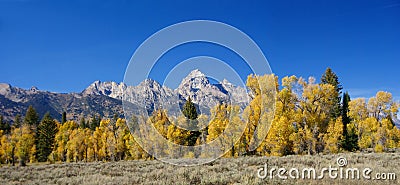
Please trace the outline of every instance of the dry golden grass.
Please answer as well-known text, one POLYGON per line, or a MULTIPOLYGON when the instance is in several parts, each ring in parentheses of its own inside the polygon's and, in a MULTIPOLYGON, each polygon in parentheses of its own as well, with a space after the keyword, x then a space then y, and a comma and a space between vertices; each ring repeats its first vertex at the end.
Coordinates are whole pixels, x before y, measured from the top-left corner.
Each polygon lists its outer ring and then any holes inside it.
POLYGON ((312 167, 318 169, 331 166, 337 167, 336 161, 337 157, 342 156, 348 159, 348 167, 352 167, 363 168, 368 167, 373 169, 373 172, 391 172, 400 173, 400 153, 384 153, 380 154, 370 153, 344 153, 332 155, 296 156, 274 157, 244 157, 232 159, 219 159, 209 164, 191 167, 180 167, 166 164, 156 160, 152 161, 130 161, 108 162, 74 163, 52 164, 36 164, 25 167, 2 166, 0 169, 0 184, 106 184, 370 184, 400 184, 399 179, 393 180, 380 181, 374 180, 334 180, 327 177, 321 180, 298 180, 290 179, 286 180, 276 179, 259 179, 256 171, 266 163, 271 167, 284 167, 289 169, 293 167, 301 168, 312 167))

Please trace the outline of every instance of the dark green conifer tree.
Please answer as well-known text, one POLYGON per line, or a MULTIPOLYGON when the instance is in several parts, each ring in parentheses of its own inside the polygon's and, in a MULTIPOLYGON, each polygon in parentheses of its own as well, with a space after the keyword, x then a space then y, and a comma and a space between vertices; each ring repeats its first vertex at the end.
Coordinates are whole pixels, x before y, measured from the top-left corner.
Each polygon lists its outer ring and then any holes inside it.
POLYGON ((54 144, 55 136, 58 130, 57 125, 54 119, 51 117, 49 112, 47 112, 40 123, 37 128, 37 146, 36 144, 37 152, 37 158, 39 162, 45 162, 52 151, 54 146, 54 144))
POLYGON ((339 81, 339 79, 337 75, 332 71, 332 69, 328 67, 325 72, 322 76, 321 79, 321 83, 324 84, 328 84, 332 85, 335 89, 336 93, 333 98, 335 101, 336 102, 334 107, 331 108, 331 116, 334 118, 338 118, 341 114, 341 93, 342 87, 339 81))
POLYGON ((67 120, 66 113, 65 111, 62 113, 62 117, 61 124, 64 124, 67 120))
POLYGON ((355 129, 353 128, 349 130, 348 131, 347 125, 351 122, 351 118, 348 116, 349 108, 349 102, 351 101, 350 96, 347 91, 343 96, 342 108, 342 112, 341 117, 342 115, 343 131, 343 137, 344 139, 341 144, 342 148, 348 151, 353 151, 358 150, 358 136, 355 129))
POLYGON ((101 126, 100 125, 101 119, 100 114, 98 117, 95 115, 93 115, 90 123, 90 129, 94 131, 96 128, 97 127, 101 126))
POLYGON ((84 128, 82 129, 87 128, 87 126, 86 121, 84 117, 82 117, 80 121, 80 126, 79 124, 80 128, 84 128))
POLYGON ((4 119, 3 115, 0 115, 0 130, 3 130, 5 134, 9 134, 11 132, 11 128, 10 124, 6 121, 4 119))
POLYGON ((184 104, 182 111, 182 112, 185 117, 190 120, 194 120, 197 119, 198 115, 196 108, 193 102, 192 103, 190 96, 187 102, 186 100, 185 106, 184 104))
MULTIPOLYGON (((182 111, 183 115, 188 119, 187 121, 189 125, 189 128, 191 128, 191 130, 197 130, 198 121, 196 120, 198 117, 198 115, 196 107, 194 103, 192 102, 190 96, 188 100, 185 104, 182 111)), ((201 133, 198 131, 190 131, 190 135, 188 136, 187 141, 189 146, 194 146, 197 140, 201 133)))
POLYGON ((34 126, 37 127, 39 123, 39 116, 36 111, 32 106, 29 106, 28 110, 27 111, 24 119, 24 123, 30 125, 30 126, 34 126))
POLYGON ((14 124, 13 124, 15 128, 17 128, 21 127, 22 123, 21 116, 20 114, 17 114, 14 120, 14 124))

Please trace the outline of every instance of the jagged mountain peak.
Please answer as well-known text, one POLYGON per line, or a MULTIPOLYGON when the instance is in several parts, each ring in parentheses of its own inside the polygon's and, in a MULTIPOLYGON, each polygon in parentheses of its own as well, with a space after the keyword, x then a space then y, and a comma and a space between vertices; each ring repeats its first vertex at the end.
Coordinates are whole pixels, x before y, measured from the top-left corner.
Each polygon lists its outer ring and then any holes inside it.
POLYGON ((2 95, 6 98, 12 101, 17 102, 25 102, 30 98, 27 98, 28 95, 32 95, 40 93, 42 93, 42 91, 39 91, 38 88, 34 87, 33 87, 29 89, 28 90, 17 87, 13 87, 12 85, 5 83, 1 83, 0 86, 0 95, 2 95))
POLYGON ((156 87, 157 88, 161 88, 161 85, 156 81, 152 79, 148 79, 150 78, 146 79, 139 84, 138 87, 148 86, 148 87, 152 88, 156 87))
POLYGON ((83 91, 82 92, 83 95, 105 95, 113 98, 117 98, 121 97, 123 93, 127 86, 122 82, 121 83, 117 83, 112 81, 104 82, 97 80, 91 84, 83 91))
POLYGON ((221 82, 222 85, 234 85, 226 79, 224 78, 221 82))
POLYGON ((7 89, 11 88, 11 85, 7 83, 0 83, 0 89, 6 89, 7 87, 7 89))
POLYGON ((10 84, 4 83, 0 83, 0 93, 1 95, 5 95, 6 93, 11 91, 12 86, 10 84))
POLYGON ((197 69, 192 71, 183 79, 181 83, 175 91, 175 93, 179 96, 181 100, 186 101, 189 97, 195 103, 199 106, 199 111, 204 114, 208 114, 210 109, 211 108, 221 103, 226 103, 235 102, 235 100, 240 99, 233 96, 242 96, 247 97, 246 91, 241 89, 233 88, 234 87, 231 83, 226 80, 222 82, 210 83, 210 81, 205 74, 197 69), (230 90, 237 90, 239 93, 232 92, 230 90), (230 88, 225 88, 226 85, 230 88))
POLYGON ((94 81, 92 84, 90 84, 88 88, 93 87, 108 86, 124 86, 126 85, 122 82, 118 83, 113 81, 109 81, 103 82, 99 80, 94 81))
POLYGON ((193 70, 189 73, 187 77, 194 78, 199 77, 203 77, 207 76, 198 69, 195 69, 193 70))
POLYGON ((39 90, 36 86, 32 86, 29 90, 29 91, 34 92, 40 91, 39 90))
POLYGON ((203 74, 200 70, 196 69, 192 71, 184 78, 183 78, 179 86, 178 85, 178 90, 187 89, 194 89, 192 90, 199 89, 203 89, 210 85, 210 83, 208 79, 205 74, 203 74))

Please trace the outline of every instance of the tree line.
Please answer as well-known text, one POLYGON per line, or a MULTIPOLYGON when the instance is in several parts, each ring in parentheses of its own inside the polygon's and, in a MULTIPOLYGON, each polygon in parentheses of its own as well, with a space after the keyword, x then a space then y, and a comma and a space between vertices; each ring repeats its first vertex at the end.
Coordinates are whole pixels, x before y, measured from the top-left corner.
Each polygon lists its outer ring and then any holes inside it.
MULTIPOLYGON (((276 156, 326 153, 351 152, 370 149, 376 152, 381 152, 400 147, 400 131, 395 125, 393 119, 397 114, 399 106, 393 99, 391 93, 380 91, 375 96, 368 99, 362 98, 351 100, 348 92, 344 93, 338 77, 329 67, 322 76, 319 84, 313 76, 307 79, 291 76, 283 77, 280 82, 276 75, 265 75, 261 76, 249 75, 246 84, 250 92, 251 100, 249 104, 241 113, 239 105, 229 105, 221 104, 212 108, 209 116, 197 113, 195 104, 189 98, 182 110, 183 115, 175 118, 169 118, 165 110, 155 110, 148 118, 138 115, 129 120, 122 119, 116 115, 111 119, 103 119, 98 116, 92 116, 87 122, 84 117, 78 123, 73 120, 68 120, 65 111, 62 115, 61 121, 52 118, 49 113, 45 114, 41 120, 33 107, 29 107, 24 118, 19 115, 15 117, 14 124, 10 125, 0 117, 0 162, 14 165, 17 161, 21 165, 31 162, 59 161, 66 162, 89 161, 108 161, 144 159, 154 158, 140 147, 131 133, 127 125, 139 122, 153 125, 164 138, 179 145, 193 146, 208 143, 216 140, 229 149, 223 157, 234 157, 248 155, 276 156), (242 135, 235 140, 230 139, 230 134, 222 134, 229 124, 233 130, 245 127, 242 135), (173 123, 190 127, 203 129, 195 131, 182 129, 173 123), (255 150, 251 149, 255 142, 261 143, 255 150), (265 125, 270 132, 262 134, 260 130, 265 130, 265 125)), ((157 138, 149 135, 147 141, 154 145, 150 152, 162 152, 176 156, 180 155, 178 151, 169 151, 165 148, 159 147, 157 138)), ((199 154, 192 153, 183 157, 195 157, 199 154)), ((143 129, 143 124, 137 124, 138 129, 143 129)))

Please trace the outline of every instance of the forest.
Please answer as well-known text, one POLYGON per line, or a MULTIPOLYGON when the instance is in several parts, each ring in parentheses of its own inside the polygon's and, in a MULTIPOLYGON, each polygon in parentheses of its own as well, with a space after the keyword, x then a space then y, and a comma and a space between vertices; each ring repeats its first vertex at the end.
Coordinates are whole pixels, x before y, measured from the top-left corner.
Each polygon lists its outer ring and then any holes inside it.
MULTIPOLYGON (((222 156, 226 158, 244 156, 275 156, 329 154, 370 150, 377 152, 388 152, 400 147, 400 130, 396 127, 393 119, 397 117, 399 105, 393 98, 390 92, 378 91, 374 97, 350 99, 349 93, 343 91, 338 76, 328 67, 319 82, 313 77, 306 79, 294 76, 287 76, 280 79, 275 75, 265 75, 261 76, 249 75, 246 83, 251 99, 248 105, 242 112, 238 105, 230 105, 220 104, 212 109, 209 116, 197 113, 194 103, 189 99, 183 107, 182 116, 170 118, 165 110, 155 110, 148 118, 138 115, 126 120, 117 115, 112 118, 101 118, 100 116, 82 117, 80 121, 68 120, 65 112, 60 120, 54 119, 48 113, 40 119, 34 108, 30 106, 24 117, 17 115, 12 125, 8 124, 0 116, 0 163, 13 165, 18 164, 24 167, 27 163, 44 162, 73 162, 110 161, 148 159, 155 159, 149 153, 142 149, 131 133, 129 125, 139 122, 138 129, 145 124, 150 124, 166 139, 179 145, 192 146, 200 145, 217 140, 225 140, 224 145, 230 149, 222 156), (228 125, 238 128, 245 128, 242 135, 234 141, 224 137, 228 136, 222 134, 228 125), (179 125, 191 124, 202 129, 195 131, 187 130, 177 127, 175 123, 179 125), (258 133, 260 125, 267 125, 268 133, 258 133), (260 143, 255 150, 250 149, 256 141, 260 143)), ((147 142, 154 143, 154 150, 171 155, 180 156, 176 151, 170 151, 157 145, 157 138, 149 134, 147 142)), ((179 157, 192 158, 199 157, 196 153, 179 157)))

